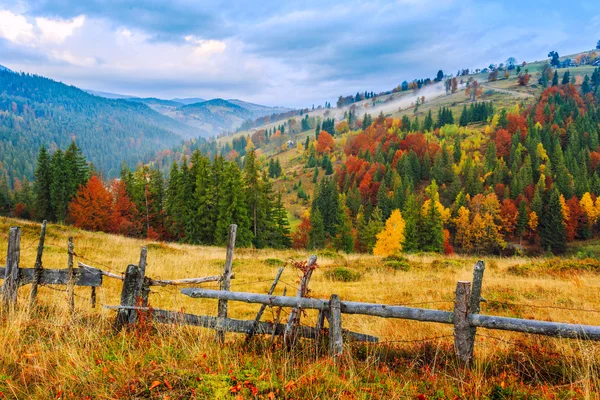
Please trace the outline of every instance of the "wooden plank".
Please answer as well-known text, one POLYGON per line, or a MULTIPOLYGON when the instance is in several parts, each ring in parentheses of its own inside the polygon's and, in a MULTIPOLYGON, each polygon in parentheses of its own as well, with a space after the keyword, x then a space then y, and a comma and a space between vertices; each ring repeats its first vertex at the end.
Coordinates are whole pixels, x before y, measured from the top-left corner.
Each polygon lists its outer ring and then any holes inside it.
POLYGON ((34 277, 30 294, 30 305, 31 307, 35 306, 37 298, 38 286, 40 282, 41 273, 42 267, 43 269, 42 259, 46 232, 47 222, 48 221, 44 220, 41 227, 41 232, 37 250, 36 260, 34 266, 34 277))
MULTIPOLYGON (((135 286, 138 280, 139 272, 139 268, 135 265, 128 265, 123 283, 121 295, 121 301, 120 306, 133 307, 134 305, 135 297, 134 299, 135 286)), ((129 321, 129 316, 130 310, 121 307, 118 311, 114 326, 115 331, 120 331, 129 321)))
MULTIPOLYGON (((281 267, 278 272, 268 292, 268 295, 272 295, 284 270, 284 267, 281 267)), ((255 322, 257 326, 267 306, 266 304, 262 304, 260 308, 255 319, 255 322)), ((254 330, 251 330, 248 334, 245 340, 246 342, 250 341, 254 333, 254 330)))
MULTIPOLYGON (((184 324, 189 325, 215 329, 219 326, 219 317, 207 316, 202 316, 158 309, 151 310, 153 320, 162 323, 184 324)), ((226 332, 249 333, 253 328, 255 320, 242 320, 225 318, 221 326, 226 332)), ((276 335, 283 335, 286 324, 277 324, 259 321, 255 330, 255 334, 271 335, 274 331, 276 335)), ((348 338, 357 341, 377 343, 379 339, 373 336, 353 332, 346 330, 342 330, 342 334, 348 338)), ((298 329, 298 335, 304 338, 315 339, 317 335, 316 329, 312 327, 300 326, 298 329)))
MULTIPOLYGON (((212 276, 196 278, 189 278, 174 280, 160 280, 148 278, 150 286, 166 286, 170 285, 177 286, 181 285, 198 284, 209 282, 218 282, 222 281, 223 277, 221 274, 216 276, 212 276)), ((230 279, 234 279, 234 274, 230 274, 230 279)))
MULTIPOLYGON (((226 256, 226 261, 225 261, 223 277, 221 281, 220 289, 223 291, 230 291, 230 284, 235 245, 236 234, 237 230, 237 225, 231 224, 229 228, 228 240, 226 256)), ((218 306, 218 316, 220 319, 227 318, 228 306, 226 299, 219 299, 218 306)), ((218 326, 217 325, 216 339, 223 344, 225 337, 225 331, 218 326)))
POLYGON ((469 311, 470 282, 459 281, 456 286, 454 312, 454 342, 455 352, 460 360, 464 365, 468 365, 471 361, 473 348, 470 342, 470 327, 468 315, 469 311))
POLYGON ((7 312, 14 311, 17 305, 17 298, 19 283, 20 244, 20 227, 11 227, 9 232, 8 247, 6 261, 5 276, 2 295, 3 297, 3 310, 7 312))
POLYGON ((331 297, 329 304, 330 305, 329 310, 329 333, 330 355, 336 362, 342 354, 343 350, 342 328, 340 298, 334 293, 331 297))
POLYGON ((124 276, 105 271, 92 267, 81 262, 78 262, 78 266, 81 268, 92 270, 95 272, 100 272, 100 274, 111 278, 120 280, 124 280, 124 276))
MULTIPOLYGON (((306 309, 329 310, 329 301, 310 298, 271 296, 265 294, 261 294, 241 292, 224 292, 217 290, 194 288, 187 288, 180 291, 180 292, 193 298, 201 298, 224 299, 249 303, 254 303, 285 307, 297 307, 306 309)), ((453 312, 408 307, 345 301, 340 301, 341 312, 347 314, 358 314, 376 316, 387 318, 396 318, 449 324, 453 323, 453 312)))
POLYGON ((73 238, 69 236, 68 241, 68 266, 69 278, 67 286, 69 306, 69 310, 71 314, 73 314, 75 305, 74 304, 74 291, 75 275, 73 259, 74 251, 73 238))
MULTIPOLYGON (((296 295, 296 297, 305 297, 308 292, 308 287, 316 262, 317 258, 315 255, 311 255, 307 263, 307 267, 301 279, 296 295)), ((300 307, 294 307, 290 312, 288 319, 286 331, 284 335, 284 341, 288 346, 293 345, 294 339, 294 331, 296 326, 299 325, 300 313, 300 307)))
MULTIPOLYGON (((102 285, 102 271, 90 268, 76 268, 73 270, 75 278, 74 286, 93 287, 98 287, 102 285)), ((70 273, 68 269, 56 270, 43 268, 40 272, 40 276, 39 285, 68 285, 70 273)), ((24 286, 33 282, 35 278, 35 269, 29 268, 19 270, 19 282, 20 286, 24 286)))

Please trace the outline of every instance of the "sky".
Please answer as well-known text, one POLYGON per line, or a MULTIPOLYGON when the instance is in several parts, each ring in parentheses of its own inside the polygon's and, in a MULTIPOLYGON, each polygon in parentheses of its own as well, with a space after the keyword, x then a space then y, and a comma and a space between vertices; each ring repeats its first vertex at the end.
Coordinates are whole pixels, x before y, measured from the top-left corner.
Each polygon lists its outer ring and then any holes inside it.
POLYGON ((514 57, 519 61, 543 60, 551 49, 564 55, 592 49, 600 38, 600 3, 596 0, 505 0, 501 1, 449 0, 348 0, 344 1, 218 0, 125 0, 113 1, 91 0, 0 0, 0 63, 14 70, 42 75, 82 88, 145 97, 172 98, 176 97, 235 98, 270 105, 305 107, 336 101, 337 97, 367 90, 377 92, 391 89, 405 80, 433 77, 440 68, 447 74, 454 73, 460 68, 480 68, 514 57))

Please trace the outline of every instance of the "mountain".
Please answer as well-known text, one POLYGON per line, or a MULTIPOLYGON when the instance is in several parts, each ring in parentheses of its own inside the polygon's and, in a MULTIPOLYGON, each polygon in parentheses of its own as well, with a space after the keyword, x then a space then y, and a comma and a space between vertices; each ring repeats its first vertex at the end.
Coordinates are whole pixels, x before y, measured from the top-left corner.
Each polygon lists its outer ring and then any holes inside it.
POLYGON ((173 98, 175 99, 171 99, 171 101, 183 104, 183 105, 187 105, 191 104, 198 103, 206 101, 206 99, 202 98, 173 98))
POLYGON ((134 166, 149 153, 176 145, 185 137, 192 137, 197 134, 194 129, 155 111, 144 103, 117 99, 109 99, 92 95, 80 89, 46 78, 22 73, 18 74, 0 71, 0 174, 7 174, 11 182, 16 178, 33 178, 36 159, 40 146, 44 145, 51 150, 66 148, 73 139, 97 169, 107 176, 116 176, 124 161, 134 166))
POLYGON ((133 96, 125 95, 107 92, 106 92, 91 90, 84 89, 84 91, 95 96, 111 99, 129 99, 136 98, 133 96))
POLYGON ((14 72, 12 71, 6 67, 2 65, 0 65, 0 71, 10 72, 14 72))
POLYGON ((252 117, 252 112, 231 102, 221 99, 214 99, 206 101, 182 106, 176 109, 173 118, 203 131, 209 134, 216 134, 226 130, 234 129, 241 125, 243 121, 252 117))
POLYGON ((226 100, 233 104, 237 105, 250 111, 254 114, 253 118, 258 118, 263 116, 283 113, 291 110, 290 108, 282 107, 274 107, 266 106, 258 104, 246 102, 239 100, 233 99, 226 100))

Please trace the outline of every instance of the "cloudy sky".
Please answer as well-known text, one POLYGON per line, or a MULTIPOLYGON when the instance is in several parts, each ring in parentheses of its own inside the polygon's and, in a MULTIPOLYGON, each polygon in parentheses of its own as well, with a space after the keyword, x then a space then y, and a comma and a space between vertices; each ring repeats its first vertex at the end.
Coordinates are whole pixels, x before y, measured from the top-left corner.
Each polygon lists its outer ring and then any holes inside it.
POLYGON ((559 1, 555 0, 480 0, 399 0, 395 1, 361 0, 332 1, 212 0, 126 0, 114 1, 92 0, 0 0, 0 63, 14 70, 39 74, 84 88, 139 96, 172 97, 236 98, 273 105, 306 106, 335 100, 338 95, 367 90, 380 91, 390 89, 404 80, 434 76, 438 69, 453 73, 459 68, 472 68, 505 61, 510 56, 529 61, 543 59, 550 50, 557 49, 561 55, 591 49, 600 38, 600 3, 596 0, 559 1))

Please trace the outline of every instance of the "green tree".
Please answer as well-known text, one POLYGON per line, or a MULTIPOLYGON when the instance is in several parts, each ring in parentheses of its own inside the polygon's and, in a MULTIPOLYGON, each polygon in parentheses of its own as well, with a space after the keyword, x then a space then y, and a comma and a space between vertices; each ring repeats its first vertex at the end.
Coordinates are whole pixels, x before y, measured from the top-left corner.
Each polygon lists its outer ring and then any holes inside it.
POLYGON ((548 195, 548 200, 545 206, 541 217, 540 226, 540 230, 541 242, 543 249, 550 251, 557 254, 563 254, 566 250, 566 241, 565 226, 563 216, 562 207, 560 199, 560 194, 557 189, 553 188, 548 195))
POLYGON ((439 201, 438 187, 434 179, 425 191, 430 200, 427 208, 425 211, 420 228, 421 236, 421 249, 424 251, 441 253, 443 250, 444 238, 443 229, 443 222, 442 217, 437 205, 439 201))
POLYGON ((39 152, 35 174, 34 193, 35 199, 35 212, 37 217, 42 220, 54 221, 55 218, 53 213, 51 195, 52 171, 48 154, 44 146, 42 146, 39 151, 39 152))

